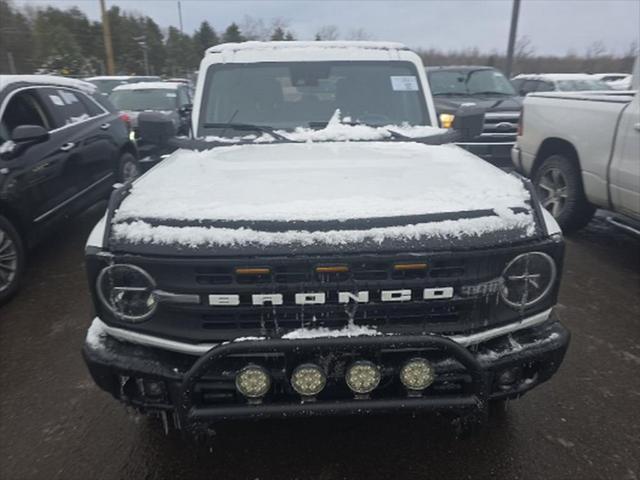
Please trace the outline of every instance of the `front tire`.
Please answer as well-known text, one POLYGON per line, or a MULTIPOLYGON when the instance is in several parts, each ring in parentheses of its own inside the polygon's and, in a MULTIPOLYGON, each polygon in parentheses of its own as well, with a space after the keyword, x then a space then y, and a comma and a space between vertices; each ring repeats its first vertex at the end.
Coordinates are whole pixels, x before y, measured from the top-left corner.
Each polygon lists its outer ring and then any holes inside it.
POLYGON ((140 175, 140 168, 138 160, 132 154, 127 152, 123 154, 120 158, 118 169, 118 181, 121 183, 125 183, 136 178, 140 175))
POLYGON ((24 273, 25 261, 24 246, 21 238, 16 229, 6 217, 0 215, 0 305, 6 303, 17 291, 19 287, 24 273))
POLYGON ((562 155, 551 155, 545 159, 535 173, 532 181, 536 187, 542 206, 548 210, 554 217, 563 231, 569 233, 577 230, 587 225, 595 213, 595 209, 587 200, 584 192, 580 170, 574 161, 562 155))

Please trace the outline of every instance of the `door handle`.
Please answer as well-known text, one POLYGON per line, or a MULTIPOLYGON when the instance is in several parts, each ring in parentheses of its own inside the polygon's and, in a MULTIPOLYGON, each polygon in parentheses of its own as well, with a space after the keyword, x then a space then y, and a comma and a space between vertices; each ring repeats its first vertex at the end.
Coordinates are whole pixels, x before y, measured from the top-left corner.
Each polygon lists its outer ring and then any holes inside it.
POLYGON ((634 128, 636 131, 640 131, 640 123, 636 123, 634 126, 634 128))
POLYGON ((60 148, 61 151, 68 151, 75 147, 75 143, 71 142, 70 142, 63 144, 60 148))
POLYGON ((100 129, 105 130, 107 130, 110 126, 110 124, 109 123, 105 123, 101 125, 100 124, 100 129))

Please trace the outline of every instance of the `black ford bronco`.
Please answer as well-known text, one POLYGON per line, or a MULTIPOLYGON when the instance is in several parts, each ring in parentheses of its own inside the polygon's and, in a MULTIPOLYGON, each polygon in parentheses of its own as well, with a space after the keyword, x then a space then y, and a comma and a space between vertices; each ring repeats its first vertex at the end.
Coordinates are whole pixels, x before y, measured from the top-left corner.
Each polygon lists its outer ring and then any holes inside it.
POLYGON ((114 190, 105 218, 94 228, 86 247, 87 272, 96 312, 84 345, 83 355, 97 384, 118 399, 147 413, 158 414, 178 428, 201 433, 218 420, 245 417, 350 414, 387 411, 439 410, 482 419, 491 402, 518 397, 551 377, 559 367, 568 345, 570 335, 554 315, 563 261, 563 237, 555 221, 539 204, 527 180, 505 173, 451 143, 479 135, 483 121, 482 111, 461 108, 450 131, 439 128, 420 58, 400 45, 374 42, 250 42, 212 47, 202 62, 193 111, 193 139, 174 138, 171 125, 150 114, 140 116, 140 133, 146 140, 182 147, 138 179, 114 190))

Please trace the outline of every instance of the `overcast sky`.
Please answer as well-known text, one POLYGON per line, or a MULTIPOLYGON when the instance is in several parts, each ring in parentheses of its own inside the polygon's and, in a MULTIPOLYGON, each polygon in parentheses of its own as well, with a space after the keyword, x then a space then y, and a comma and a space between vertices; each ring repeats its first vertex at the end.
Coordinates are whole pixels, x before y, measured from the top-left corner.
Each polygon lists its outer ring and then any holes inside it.
MULTIPOLYGON (((190 33, 204 20, 208 20, 215 29, 220 31, 233 21, 241 23, 245 14, 268 21, 279 17, 287 20, 297 39, 312 39, 317 30, 324 25, 337 25, 343 37, 356 29, 363 29, 375 40, 401 41, 411 47, 450 49, 477 47, 483 51, 506 50, 512 4, 511 0, 416 0, 412 1, 388 0, 367 1, 325 0, 238 0, 230 1, 214 0, 181 0, 184 31, 190 33)), ((602 41, 608 49, 618 53, 626 51, 633 40, 640 43, 640 0, 522 0, 518 30, 518 36, 528 36, 537 54, 563 54, 570 50, 581 53, 595 41, 602 41)), ((162 27, 179 24, 177 0, 106 0, 108 6, 117 5, 125 10, 150 16, 162 27)), ((93 19, 99 19, 99 0, 14 0, 15 5, 54 5, 60 8, 77 6, 93 19)))

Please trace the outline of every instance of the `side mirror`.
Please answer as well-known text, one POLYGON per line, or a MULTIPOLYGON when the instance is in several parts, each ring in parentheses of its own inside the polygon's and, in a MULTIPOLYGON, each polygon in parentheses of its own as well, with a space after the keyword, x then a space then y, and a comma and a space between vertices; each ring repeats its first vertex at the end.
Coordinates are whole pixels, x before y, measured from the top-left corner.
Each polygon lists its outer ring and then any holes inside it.
POLYGON ((13 130, 11 134, 11 140, 16 144, 32 144, 41 143, 49 139, 49 132, 44 127, 37 125, 20 125, 13 130))
POLYGON ((453 122, 452 129, 459 135, 459 139, 456 141, 469 141, 477 137, 482 133, 484 125, 484 119, 485 109, 476 105, 462 105, 457 111, 453 122))
POLYGON ((189 114, 192 112, 193 106, 192 104, 186 104, 182 106, 181 106, 179 110, 179 113, 184 116, 189 114))
POLYGON ((176 126, 171 118, 163 114, 155 112, 142 112, 138 118, 138 130, 141 140, 144 142, 161 146, 164 146, 177 135, 177 130, 176 126))

